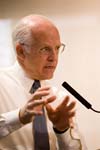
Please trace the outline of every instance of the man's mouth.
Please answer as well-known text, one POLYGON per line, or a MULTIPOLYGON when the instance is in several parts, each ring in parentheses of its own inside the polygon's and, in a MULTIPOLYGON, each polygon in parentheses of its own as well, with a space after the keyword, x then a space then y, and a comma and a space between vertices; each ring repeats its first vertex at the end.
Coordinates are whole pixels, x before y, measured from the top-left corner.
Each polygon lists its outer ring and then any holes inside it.
POLYGON ((45 66, 45 68, 50 69, 55 69, 55 66, 45 66))

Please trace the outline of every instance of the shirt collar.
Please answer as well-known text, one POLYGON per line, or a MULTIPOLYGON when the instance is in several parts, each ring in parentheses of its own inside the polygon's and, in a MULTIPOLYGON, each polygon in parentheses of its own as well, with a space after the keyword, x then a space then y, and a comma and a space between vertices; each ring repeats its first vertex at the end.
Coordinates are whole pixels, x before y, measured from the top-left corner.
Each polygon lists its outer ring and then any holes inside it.
MULTIPOLYGON (((33 83, 34 83, 34 80, 28 77, 27 75, 17 61, 16 61, 14 65, 14 69, 13 67, 14 73, 15 78, 17 76, 18 79, 23 86, 27 92, 29 92, 31 88, 33 83)), ((43 79, 41 82, 40 80, 41 87, 43 87, 46 83, 45 79, 44 81, 43 79)))

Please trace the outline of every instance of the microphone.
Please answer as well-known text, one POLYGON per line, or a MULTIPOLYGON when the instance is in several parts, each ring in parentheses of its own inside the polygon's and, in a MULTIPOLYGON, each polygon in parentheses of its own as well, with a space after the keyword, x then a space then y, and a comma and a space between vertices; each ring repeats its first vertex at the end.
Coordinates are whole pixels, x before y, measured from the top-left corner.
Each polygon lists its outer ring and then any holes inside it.
POLYGON ((92 108, 92 105, 84 98, 74 89, 66 82, 63 82, 62 85, 65 89, 69 91, 78 101, 79 99, 79 102, 83 104, 87 109, 90 109, 98 113, 100 113, 100 111, 98 111, 92 108))

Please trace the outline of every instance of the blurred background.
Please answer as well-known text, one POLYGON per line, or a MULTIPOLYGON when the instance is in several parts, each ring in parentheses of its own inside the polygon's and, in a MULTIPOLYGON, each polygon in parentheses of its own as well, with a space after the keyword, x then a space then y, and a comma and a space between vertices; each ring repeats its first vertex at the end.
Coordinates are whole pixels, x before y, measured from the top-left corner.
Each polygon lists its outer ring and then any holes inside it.
MULTIPOLYGON (((60 88, 63 81, 67 81, 74 88, 84 97, 90 102, 95 109, 100 110, 100 51, 100 0, 0 0, 0 68, 5 67, 12 65, 15 61, 15 57, 12 44, 11 35, 12 30, 17 21, 22 17, 33 13, 38 14, 44 15, 48 17, 55 23, 59 30, 61 35, 61 41, 66 44, 66 48, 63 54, 59 58, 59 63, 53 79, 51 82, 60 88)), ((100 148, 100 114, 91 111, 90 109, 88 110, 82 105, 78 102, 77 111, 77 119, 78 125, 85 138, 87 145, 89 150, 96 150, 100 148)))

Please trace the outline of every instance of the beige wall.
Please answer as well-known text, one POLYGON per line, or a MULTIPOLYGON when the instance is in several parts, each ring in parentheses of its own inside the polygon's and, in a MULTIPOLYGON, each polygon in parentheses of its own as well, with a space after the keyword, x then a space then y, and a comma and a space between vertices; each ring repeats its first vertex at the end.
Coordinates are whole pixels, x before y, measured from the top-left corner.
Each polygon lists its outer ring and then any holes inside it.
MULTIPOLYGON (((49 0, 51 1, 45 0, 18 0, 10 0, 8 1, 4 0, 0 2, 0 18, 5 19, 12 19, 12 26, 15 24, 16 20, 27 14, 31 13, 42 14, 47 16, 53 20, 58 27, 61 34, 62 41, 65 43, 67 47, 66 50, 60 58, 59 64, 54 78, 52 82, 60 87, 64 80, 68 82, 76 89, 92 104, 94 108, 100 109, 100 78, 99 80, 100 74, 100 58, 99 60, 100 54, 100 1, 94 0, 49 0)), ((78 104, 77 119, 79 127, 83 134, 87 143, 89 150, 95 150, 100 148, 100 114, 97 114, 87 109, 79 103, 78 104)))

